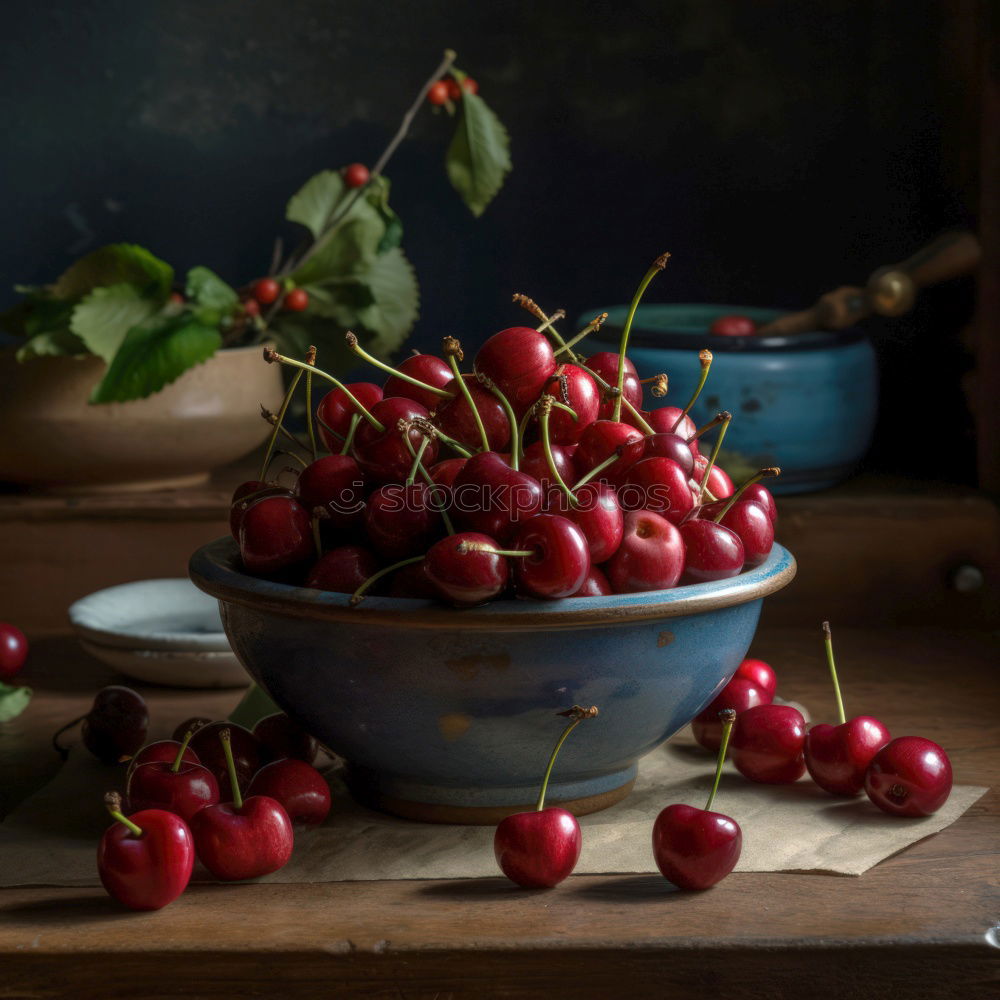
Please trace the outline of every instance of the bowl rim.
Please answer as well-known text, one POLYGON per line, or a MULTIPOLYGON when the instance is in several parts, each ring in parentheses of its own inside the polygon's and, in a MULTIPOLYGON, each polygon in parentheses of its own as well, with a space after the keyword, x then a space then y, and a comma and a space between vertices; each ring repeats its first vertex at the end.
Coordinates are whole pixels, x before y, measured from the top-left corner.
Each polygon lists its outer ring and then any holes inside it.
POLYGON ((224 537, 200 547, 190 558, 189 573, 194 584, 221 602, 291 617, 348 624, 374 624, 388 628, 458 630, 542 631, 621 625, 667 619, 713 611, 758 600, 786 586, 796 575, 796 561, 789 551, 776 542, 766 562, 729 579, 656 591, 598 597, 568 598, 556 601, 505 600, 459 610, 425 599, 369 597, 353 608, 347 595, 253 577, 239 570, 238 548, 231 537, 224 537))

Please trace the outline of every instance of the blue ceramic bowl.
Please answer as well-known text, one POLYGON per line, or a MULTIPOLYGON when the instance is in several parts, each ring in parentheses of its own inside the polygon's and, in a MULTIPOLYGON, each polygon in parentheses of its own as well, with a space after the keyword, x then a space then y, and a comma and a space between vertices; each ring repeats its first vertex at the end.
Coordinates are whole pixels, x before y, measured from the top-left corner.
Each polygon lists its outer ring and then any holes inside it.
POLYGON ((240 661, 276 703, 328 748, 346 758, 353 791, 365 802, 404 816, 432 821, 488 823, 533 803, 550 751, 566 722, 555 714, 575 704, 599 706, 600 716, 584 723, 565 745, 554 770, 548 799, 582 813, 604 808, 629 794, 639 761, 697 714, 732 676, 752 641, 764 597, 788 584, 795 575, 795 559, 778 544, 765 564, 728 580, 646 593, 545 602, 504 600, 461 612, 429 601, 372 597, 352 609, 348 596, 258 579, 242 573, 237 548, 228 537, 199 549, 192 558, 189 571, 196 585, 219 600, 225 630, 240 661))
MULTIPOLYGON (((666 371, 670 379, 670 404, 684 406, 701 372, 697 352, 708 347, 715 358, 709 380, 691 415, 699 427, 723 408, 732 412, 734 418, 725 438, 722 466, 737 480, 765 466, 780 465, 783 475, 767 487, 778 494, 823 489, 850 476, 868 449, 876 418, 878 387, 875 353, 869 341, 858 328, 835 332, 819 331, 779 337, 729 337, 708 334, 711 323, 721 315, 744 314, 760 325, 784 315, 781 310, 725 305, 645 305, 638 308, 630 336, 629 355, 643 377, 666 371)), ((586 341, 589 351, 617 350, 628 306, 609 307, 609 321, 586 341)), ((588 312, 581 326, 602 310, 588 312)))

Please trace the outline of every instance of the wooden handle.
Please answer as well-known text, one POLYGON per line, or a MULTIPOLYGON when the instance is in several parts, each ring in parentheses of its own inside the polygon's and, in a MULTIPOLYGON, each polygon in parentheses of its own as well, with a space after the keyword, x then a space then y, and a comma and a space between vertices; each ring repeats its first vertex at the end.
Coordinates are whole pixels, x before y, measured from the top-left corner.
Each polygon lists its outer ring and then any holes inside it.
POLYGON ((981 247, 978 239, 973 233, 966 231, 957 231, 944 234, 902 262, 889 269, 904 271, 918 288, 929 287, 972 272, 978 267, 981 257, 981 247))

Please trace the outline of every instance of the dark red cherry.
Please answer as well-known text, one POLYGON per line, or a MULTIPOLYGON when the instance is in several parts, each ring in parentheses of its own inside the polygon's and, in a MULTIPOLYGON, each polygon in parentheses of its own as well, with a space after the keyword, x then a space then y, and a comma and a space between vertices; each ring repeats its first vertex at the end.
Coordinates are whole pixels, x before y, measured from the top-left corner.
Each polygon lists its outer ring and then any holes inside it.
MULTIPOLYGON (((472 410, 464 395, 453 380, 446 387, 456 395, 451 399, 439 401, 434 418, 434 423, 443 433, 470 448, 477 449, 482 448, 482 438, 472 410)), ((509 422, 502 405, 494 394, 473 380, 465 379, 467 388, 484 427, 491 450, 502 451, 510 440, 509 422)))
POLYGON ((298 490, 300 501, 307 510, 312 512, 318 507, 323 508, 327 515, 325 522, 338 530, 348 529, 360 524, 364 512, 365 490, 365 476, 356 460, 352 456, 335 454, 317 459, 301 472, 298 482, 298 490))
MULTIPOLYGON (((743 544, 745 564, 748 568, 762 564, 771 552, 774 540, 774 527, 766 511, 756 503, 740 499, 732 506, 719 523, 737 535, 743 544)), ((729 501, 722 500, 704 506, 701 510, 699 517, 712 521, 729 501)))
POLYGON ((739 537, 732 531, 720 524, 699 518, 690 518, 680 524, 679 528, 685 549, 685 566, 684 577, 686 582, 697 583, 725 579, 739 574, 744 564, 744 549, 739 537))
POLYGON ((425 574, 441 599, 456 607, 471 607, 486 603, 501 594, 507 587, 511 575, 507 559, 491 550, 499 548, 498 542, 490 536, 476 532, 463 532, 441 539, 429 549, 423 563, 425 574), (463 543, 471 543, 477 548, 467 551, 461 551, 463 543))
POLYGON ((619 499, 624 509, 637 510, 650 510, 661 515, 673 523, 678 525, 694 508, 694 501, 687 476, 680 465, 671 459, 662 457, 643 458, 629 470, 628 483, 619 489, 619 499))
POLYGON ((546 335, 527 327, 512 327, 501 331, 489 338, 476 354, 475 369, 489 378, 506 397, 519 418, 536 401, 558 365, 546 335))
POLYGON ((557 487, 549 487, 547 511, 568 518, 580 528, 587 540, 592 563, 603 563, 612 556, 621 543, 624 527, 624 516, 615 490, 606 483, 592 481, 576 490, 576 504, 572 504, 564 491, 557 487))
POLYGON ((262 746, 262 758, 267 761, 292 758, 312 765, 318 753, 318 744, 315 739, 284 713, 278 712, 260 719, 253 728, 252 733, 262 746))
POLYGON ((435 483, 450 490, 456 478, 463 468, 467 460, 463 456, 440 461, 429 468, 429 474, 435 483))
POLYGON ((616 594, 672 588, 678 584, 684 567, 684 546, 678 529, 667 519, 651 511, 641 510, 626 513, 622 543, 614 555, 603 567, 616 594))
POLYGON ((485 452, 470 457, 456 479, 453 488, 452 513, 465 528, 482 533, 505 543, 521 523, 541 511, 543 498, 541 486, 535 478, 514 469, 496 452, 485 452))
POLYGON ((512 564, 515 584, 518 595, 544 599, 555 599, 571 596, 582 586, 591 568, 591 561, 587 541, 579 527, 568 519, 557 515, 542 513, 532 517, 519 527, 512 540, 512 548, 533 552, 530 556, 513 557, 512 564))
MULTIPOLYGON (((443 389, 453 380, 453 373, 449 365, 442 359, 434 355, 426 354, 416 354, 406 358, 396 366, 398 371, 436 388, 443 389)), ((383 387, 384 397, 404 397, 412 399, 431 411, 445 401, 443 397, 413 385, 394 375, 389 377, 383 387)))
POLYGON ((692 437, 697 429, 692 419, 685 415, 679 426, 675 427, 678 418, 683 412, 681 408, 670 406, 664 406, 651 410, 645 418, 656 433, 674 433, 686 439, 692 437))
POLYGON ((109 764, 118 763, 122 757, 132 756, 145 744, 149 720, 148 708, 142 696, 131 688, 119 685, 109 685, 99 690, 88 713, 84 718, 81 731, 83 743, 91 753, 104 763, 109 764))
POLYGON ((232 802, 232 788, 220 734, 226 728, 230 729, 231 744, 239 786, 244 789, 262 763, 262 746, 255 736, 245 728, 226 721, 216 721, 198 730, 193 736, 190 744, 200 758, 202 765, 212 772, 217 781, 222 802, 232 802))
MULTIPOLYGON (((536 441, 526 446, 520 464, 520 470, 538 481, 546 492, 553 483, 551 472, 541 441, 536 441)), ((575 465, 568 446, 552 444, 551 451, 557 470, 567 485, 572 486, 576 480, 575 465)))
POLYGON ((576 419, 565 411, 553 406, 549 420, 550 440, 557 444, 573 444, 579 441, 585 427, 597 419, 600 406, 600 393, 592 377, 577 365, 561 364, 545 385, 544 391, 560 402, 572 408, 576 414, 576 419))
MULTIPOLYGON (((338 388, 326 394, 317 406, 316 414, 319 433, 327 449, 332 452, 339 452, 350 427, 352 416, 358 412, 342 390, 338 388)), ((374 405, 383 399, 383 389, 372 383, 352 383, 345 386, 363 406, 370 411, 374 405)))
MULTIPOLYGON (((371 414, 384 426, 381 432, 365 419, 358 426, 354 441, 354 455, 363 471, 375 482, 400 482, 406 480, 413 462, 413 456, 406 445, 404 434, 398 427, 399 420, 428 419, 428 410, 415 401, 404 397, 390 397, 376 403, 371 407, 371 414)), ((438 452, 438 441, 431 437, 421 459, 426 468, 435 462, 438 452)), ((417 429, 412 428, 408 431, 410 442, 416 452, 419 448, 424 436, 417 429)))
POLYGON ((803 755, 806 731, 804 719, 799 711, 788 705, 763 704, 749 708, 737 716, 731 739, 732 759, 738 771, 750 780, 764 783, 781 784, 794 782, 805 773, 806 767, 803 755))
POLYGON ((252 503, 243 514, 238 540, 243 563, 248 572, 256 574, 271 573, 309 561, 316 554, 310 514, 301 503, 289 497, 276 496, 263 498, 252 503))
MULTIPOLYGON (((734 489, 733 482, 726 472, 716 463, 709 474, 708 490, 716 499, 720 499, 732 496, 734 489)), ((705 456, 700 454, 695 457, 693 479, 697 485, 701 483, 709 461, 705 456)))
POLYGON ((438 597, 438 592, 426 575, 423 562, 412 563, 402 567, 392 574, 390 585, 387 596, 394 598, 425 599, 433 599, 438 597))
MULTIPOLYGON (((619 354, 615 352, 598 352, 587 359, 586 366, 611 386, 617 386, 619 367, 619 354)), ((625 358, 625 378, 623 386, 623 398, 640 410, 643 400, 643 393, 636 369, 632 361, 625 358)), ((608 399, 601 402, 598 419, 612 419, 615 400, 608 399)), ((623 408, 622 416, 625 420, 627 408, 623 408)))
POLYGON ((633 427, 621 422, 600 419, 588 425, 581 436, 574 458, 574 464, 579 475, 583 476, 618 452, 618 459, 599 474, 598 478, 610 482, 623 480, 628 471, 642 456, 645 445, 642 433, 633 427))
POLYGON ((747 487, 741 496, 741 500, 753 502, 765 509, 772 523, 776 523, 777 517, 777 507, 773 495, 761 483, 754 483, 747 487))
POLYGON ((242 521, 243 515, 251 502, 264 496, 292 496, 291 491, 275 484, 261 481, 248 481, 239 485, 235 490, 232 497, 230 512, 230 527, 233 538, 238 541, 239 527, 242 521))
POLYGON ((687 478, 692 476, 694 465, 694 455, 689 444, 685 439, 678 435, 663 432, 647 436, 645 440, 644 458, 661 457, 673 460, 680 466, 687 478))
POLYGON ((720 749, 723 729, 719 713, 725 709, 732 709, 738 714, 752 707, 763 704, 771 704, 773 697, 773 693, 747 679, 736 674, 725 686, 709 705, 693 719, 691 723, 694 737, 699 744, 709 750, 716 752, 720 749))
POLYGON ((721 336, 752 336, 756 331, 755 323, 747 316, 734 314, 717 317, 712 323, 709 329, 710 334, 721 336))
POLYGON ((600 568, 592 566, 583 584, 573 597, 591 597, 608 596, 613 593, 610 582, 600 568))
POLYGON ((373 548, 387 560, 394 562, 422 553, 444 530, 442 518, 427 485, 421 482, 409 484, 386 484, 375 490, 369 498, 364 517, 366 531, 373 548))
POLYGON ((358 545, 345 545, 326 552, 311 568, 305 582, 306 587, 341 593, 354 593, 366 580, 379 570, 379 562, 375 554, 368 549, 358 545))

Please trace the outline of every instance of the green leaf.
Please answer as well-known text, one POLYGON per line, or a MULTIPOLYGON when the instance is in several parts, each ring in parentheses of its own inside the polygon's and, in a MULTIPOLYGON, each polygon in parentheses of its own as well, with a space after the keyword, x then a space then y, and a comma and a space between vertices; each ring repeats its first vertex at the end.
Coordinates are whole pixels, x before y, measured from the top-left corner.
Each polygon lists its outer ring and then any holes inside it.
POLYGON ((132 284, 123 283, 94 289, 73 309, 70 327, 91 352, 110 364, 129 330, 145 321, 159 309, 160 303, 147 298, 132 284))
POLYGON ((217 328, 204 325, 188 312, 173 316, 157 315, 146 322, 130 329, 103 378, 91 395, 90 403, 122 402, 147 397, 175 380, 188 369, 208 359, 221 345, 221 337, 217 328))
POLYGON ((235 290, 207 267, 197 266, 187 272, 185 292, 186 296, 201 306, 222 314, 227 314, 237 307, 239 299, 235 290))
POLYGON ((96 250, 80 259, 69 267, 51 288, 51 292, 56 298, 75 299, 84 296, 95 288, 125 283, 137 285, 149 298, 165 299, 169 294, 173 278, 173 268, 141 246, 130 244, 113 244, 96 250))
POLYGON ((371 294, 374 303, 359 310, 357 315, 361 326, 375 334, 371 349, 375 354, 388 355, 402 343, 418 318, 419 302, 419 288, 413 268, 401 249, 396 248, 378 256, 360 278, 371 294))
POLYGON ((21 714, 30 702, 32 695, 32 690, 24 686, 13 686, 0 682, 0 723, 9 721, 21 714))
POLYGON ((22 363, 39 357, 52 356, 83 356, 89 353, 86 346, 80 338, 68 329, 45 332, 37 334, 21 346, 16 353, 16 360, 22 363))
POLYGON ((304 286, 321 283, 333 278, 350 276, 362 270, 376 258, 379 245, 385 232, 385 226, 377 210, 365 198, 359 198, 344 219, 328 238, 326 243, 307 261, 290 276, 297 285, 304 286))
POLYGON ((300 224, 309 229, 315 239, 319 236, 337 205, 345 195, 347 190, 341 175, 338 171, 326 170, 311 177, 289 201, 286 208, 286 219, 300 224))
POLYGON ((372 179, 366 193, 366 198, 379 214, 385 226, 385 231, 377 247, 377 253, 382 254, 400 245, 403 237, 403 227, 401 221, 388 202, 390 187, 390 182, 386 177, 379 175, 372 179))
POLYGON ((509 139, 506 129, 489 107, 478 95, 466 93, 462 97, 456 130, 446 155, 446 170, 450 181, 474 215, 480 216, 503 185, 505 176, 512 169, 509 139))

